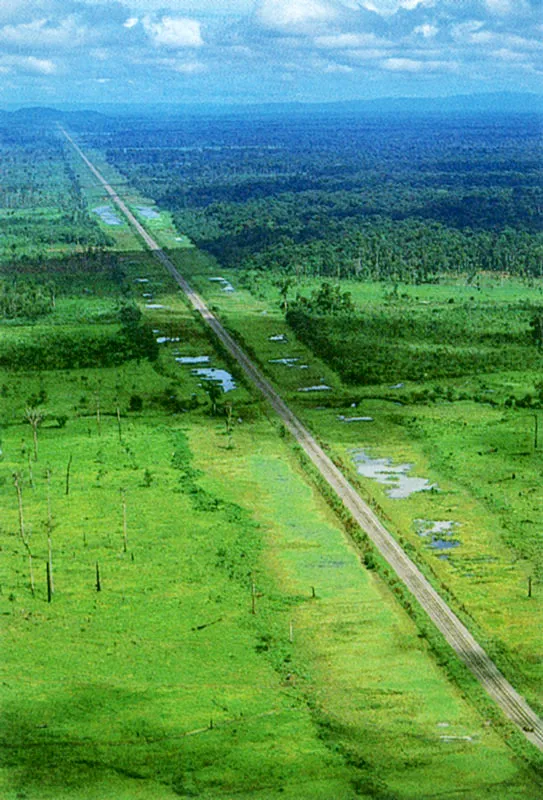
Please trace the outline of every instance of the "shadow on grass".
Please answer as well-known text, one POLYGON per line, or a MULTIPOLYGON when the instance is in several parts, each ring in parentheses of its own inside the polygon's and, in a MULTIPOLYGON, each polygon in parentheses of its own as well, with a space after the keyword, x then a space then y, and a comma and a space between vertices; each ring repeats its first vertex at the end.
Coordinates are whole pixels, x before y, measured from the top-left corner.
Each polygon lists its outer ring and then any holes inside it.
POLYGON ((49 699, 23 705, 17 701, 4 705, 0 728, 1 766, 10 771, 12 787, 22 798, 27 791, 31 797, 42 796, 43 792, 64 789, 85 789, 103 780, 108 773, 135 780, 159 780, 162 767, 158 746, 164 752, 165 731, 151 728, 144 720, 144 707, 140 716, 133 713, 146 702, 142 695, 105 686, 85 686, 69 693, 53 695, 49 699), (117 721, 126 715, 127 720, 134 719, 130 727, 117 721))
POLYGON ((293 777, 289 758, 275 758, 268 748, 276 735, 276 718, 247 720, 241 718, 215 726, 210 725, 197 730, 187 731, 163 727, 147 720, 149 695, 101 685, 87 685, 70 692, 53 694, 47 699, 25 704, 15 701, 4 705, 0 728, 0 767, 7 772, 10 790, 19 798, 86 796, 100 785, 108 790, 112 799, 124 778, 129 791, 138 791, 134 783, 161 784, 175 795, 193 798, 211 790, 222 796, 230 792, 261 791, 263 787, 280 786, 293 777))

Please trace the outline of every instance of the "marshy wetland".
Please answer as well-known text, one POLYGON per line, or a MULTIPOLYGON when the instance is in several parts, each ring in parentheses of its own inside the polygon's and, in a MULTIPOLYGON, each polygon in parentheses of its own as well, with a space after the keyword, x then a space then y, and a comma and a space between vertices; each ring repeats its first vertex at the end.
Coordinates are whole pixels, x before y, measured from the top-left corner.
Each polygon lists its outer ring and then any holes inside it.
MULTIPOLYGON (((540 798, 542 760, 485 695, 392 575, 325 491, 275 417, 186 304, 167 272, 141 245, 127 224, 113 225, 92 211, 104 205, 103 193, 67 146, 26 131, 25 147, 49 154, 36 168, 58 176, 50 207, 77 202, 78 236, 67 243, 52 211, 39 263, 22 237, 0 255, 3 283, 17 300, 0 329, 2 562, 0 602, 4 629, 0 793, 8 800, 34 795, 42 800, 164 800, 175 797, 352 800, 356 798, 540 798)), ((535 709, 541 707, 540 623, 543 604, 539 419, 541 357, 531 324, 541 306, 541 276, 459 272, 417 284, 376 276, 333 275, 339 294, 322 289, 323 275, 296 274, 287 287, 280 269, 221 261, 186 238, 201 218, 187 197, 183 211, 160 201, 160 187, 138 173, 145 150, 129 150, 134 132, 115 128, 105 149, 81 121, 94 161, 140 216, 168 255, 252 356, 417 564, 535 709), (297 296, 333 303, 324 314, 296 300, 297 296)), ((44 222, 31 208, 20 208, 37 231, 44 222)), ((200 159, 193 154, 192 181, 200 159)), ((23 183, 24 152, 18 154, 23 183)))

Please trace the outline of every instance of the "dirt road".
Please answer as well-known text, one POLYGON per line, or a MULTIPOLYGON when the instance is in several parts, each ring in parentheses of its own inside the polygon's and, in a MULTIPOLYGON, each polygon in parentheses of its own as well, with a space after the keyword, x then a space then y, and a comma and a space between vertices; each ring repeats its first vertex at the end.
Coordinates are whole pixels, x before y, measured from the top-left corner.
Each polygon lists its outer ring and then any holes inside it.
POLYGON ((190 286, 156 242, 134 216, 120 197, 106 181, 66 131, 61 128, 62 132, 148 247, 173 277, 194 307, 243 369, 250 380, 267 399, 288 429, 363 530, 416 599, 451 646, 510 720, 517 725, 531 743, 543 751, 543 722, 503 676, 488 655, 384 527, 369 507, 360 497, 355 489, 326 454, 309 431, 289 408, 258 368, 207 307, 203 300, 190 286))

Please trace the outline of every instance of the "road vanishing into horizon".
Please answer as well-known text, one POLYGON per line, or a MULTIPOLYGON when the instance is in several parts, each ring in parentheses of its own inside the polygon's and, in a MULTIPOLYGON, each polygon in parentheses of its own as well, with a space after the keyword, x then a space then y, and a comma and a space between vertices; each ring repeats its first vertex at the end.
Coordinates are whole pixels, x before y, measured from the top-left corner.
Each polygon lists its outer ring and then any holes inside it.
POLYGON ((348 480, 324 451, 307 427, 294 414, 260 370, 209 309, 199 294, 194 291, 162 249, 132 213, 123 200, 95 167, 70 135, 59 125, 60 130, 149 249, 171 275, 185 294, 193 308, 197 310, 205 322, 244 371, 250 381, 268 401, 292 435, 363 531, 416 599, 457 655, 479 681, 488 694, 531 743, 543 752, 543 722, 523 698, 505 678, 485 651, 379 520, 348 480))

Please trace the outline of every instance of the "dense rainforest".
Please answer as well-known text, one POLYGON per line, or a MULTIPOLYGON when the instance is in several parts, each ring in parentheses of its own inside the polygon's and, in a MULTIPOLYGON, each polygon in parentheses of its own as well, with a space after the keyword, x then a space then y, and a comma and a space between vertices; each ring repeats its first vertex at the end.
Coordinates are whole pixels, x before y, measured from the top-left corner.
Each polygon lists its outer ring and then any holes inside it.
POLYGON ((331 116, 320 114, 298 116, 262 115, 208 119, 167 119, 157 126, 143 120, 118 123, 115 132, 87 134, 88 145, 107 146, 108 159, 141 191, 174 212, 178 227, 224 266, 256 270, 276 270, 301 276, 398 280, 416 283, 434 281, 439 274, 465 273, 474 281, 478 272, 491 271, 534 277, 543 274, 541 125, 536 116, 522 115, 411 118, 331 116))

